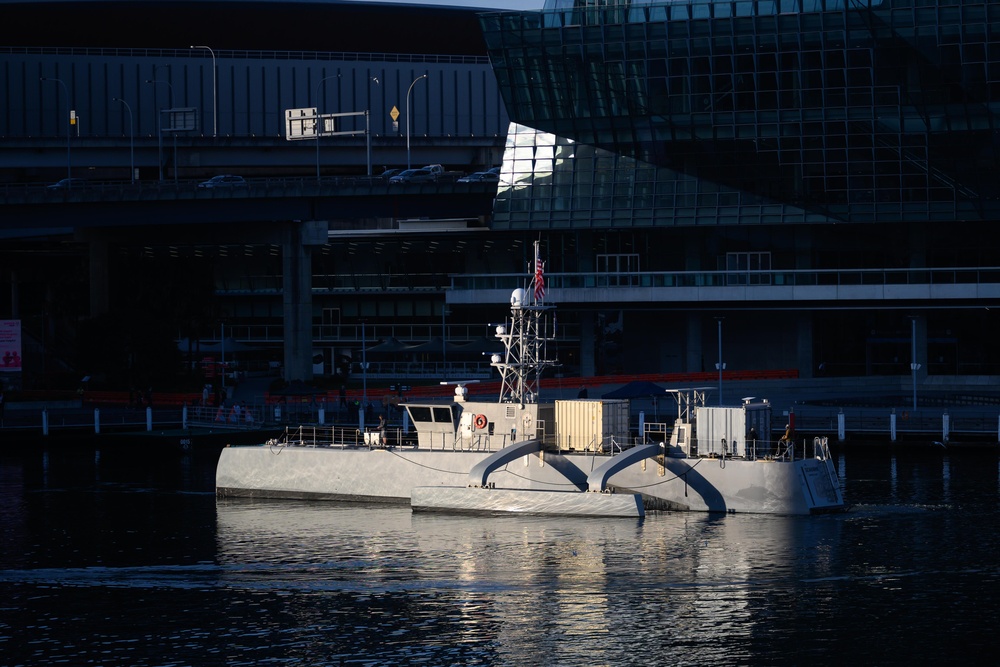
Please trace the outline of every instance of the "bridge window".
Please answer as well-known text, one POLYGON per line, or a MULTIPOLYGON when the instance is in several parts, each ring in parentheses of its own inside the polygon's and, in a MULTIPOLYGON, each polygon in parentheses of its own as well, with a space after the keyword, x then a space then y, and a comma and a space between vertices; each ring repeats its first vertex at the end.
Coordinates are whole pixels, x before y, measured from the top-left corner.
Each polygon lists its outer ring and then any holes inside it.
POLYGON ((432 420, 431 408, 423 406, 410 406, 407 408, 414 423, 424 423, 431 422, 432 420))
POLYGON ((452 413, 450 407, 434 407, 433 410, 434 421, 438 423, 453 423, 452 413))

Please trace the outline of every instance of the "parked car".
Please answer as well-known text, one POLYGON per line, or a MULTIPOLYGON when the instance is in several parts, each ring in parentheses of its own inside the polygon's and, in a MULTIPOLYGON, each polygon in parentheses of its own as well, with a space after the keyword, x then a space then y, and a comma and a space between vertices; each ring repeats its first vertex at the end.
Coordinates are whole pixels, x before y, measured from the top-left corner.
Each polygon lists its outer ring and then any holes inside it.
POLYGON ((499 175, 488 171, 484 171, 482 172, 476 172, 458 179, 457 183, 473 183, 484 182, 499 183, 499 175))
POLYGON ((430 171, 433 175, 435 181, 444 183, 451 182, 455 182, 460 178, 464 176, 464 172, 460 171, 452 171, 446 170, 441 164, 433 164, 429 165, 426 165, 422 168, 430 171))
POLYGON ((419 169, 408 169, 394 176, 390 177, 389 184, 416 183, 434 182, 436 179, 434 172, 424 168, 419 169))
POLYGON ((390 178, 399 174, 404 170, 401 169, 393 168, 391 169, 386 169, 380 176, 383 180, 388 181, 390 178))
POLYGON ((65 178, 46 187, 50 190, 80 188, 86 187, 88 183, 86 179, 74 177, 72 178, 65 178))
POLYGON ((246 187, 247 183, 242 176, 234 175, 217 175, 208 180, 198 184, 198 188, 211 188, 234 187, 246 187))

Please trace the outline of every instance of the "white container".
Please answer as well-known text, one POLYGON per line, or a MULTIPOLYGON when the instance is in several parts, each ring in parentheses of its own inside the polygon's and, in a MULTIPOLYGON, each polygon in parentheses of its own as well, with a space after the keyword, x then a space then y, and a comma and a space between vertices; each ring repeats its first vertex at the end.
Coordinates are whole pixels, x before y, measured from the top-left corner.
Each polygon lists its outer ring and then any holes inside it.
POLYGON ((746 423, 746 415, 743 407, 699 407, 697 411, 696 424, 697 451, 699 455, 709 455, 730 456, 735 455, 734 449, 743 444, 747 430, 746 423))
POLYGON ((753 428, 758 441, 766 442, 770 437, 770 405, 766 403, 748 403, 737 407, 698 407, 696 414, 695 435, 698 455, 737 456, 748 456, 747 441, 753 428))

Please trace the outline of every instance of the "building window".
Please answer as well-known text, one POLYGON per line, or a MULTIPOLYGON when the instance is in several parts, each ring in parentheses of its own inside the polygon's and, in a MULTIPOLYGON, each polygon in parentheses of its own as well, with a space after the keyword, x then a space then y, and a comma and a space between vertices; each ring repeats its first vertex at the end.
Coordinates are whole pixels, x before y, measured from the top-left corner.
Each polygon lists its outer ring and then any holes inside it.
POLYGON ((727 253, 726 259, 727 285, 771 285, 771 252, 743 252, 741 253, 727 253))
POLYGON ((608 286, 634 286, 639 284, 639 254, 600 254, 596 256, 598 272, 603 273, 604 284, 608 286))

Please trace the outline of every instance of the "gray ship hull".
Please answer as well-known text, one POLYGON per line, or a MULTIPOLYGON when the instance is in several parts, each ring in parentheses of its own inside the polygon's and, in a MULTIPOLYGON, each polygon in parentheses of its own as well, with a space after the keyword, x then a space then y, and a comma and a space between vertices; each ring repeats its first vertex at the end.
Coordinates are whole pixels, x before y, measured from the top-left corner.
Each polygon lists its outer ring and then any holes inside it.
MULTIPOLYGON (((221 453, 216 476, 217 494, 223 497, 241 497, 371 501, 409 504, 415 487, 468 487, 472 468, 490 456, 489 452, 428 450, 263 445, 226 447, 221 453)), ((786 461, 669 457, 639 461, 615 473, 607 482, 611 492, 641 494, 646 510, 792 514, 808 514, 845 508, 832 460, 814 458, 786 461)), ((491 487, 520 490, 587 492, 587 477, 610 457, 585 453, 558 454, 538 451, 512 460, 490 474, 491 487)))

